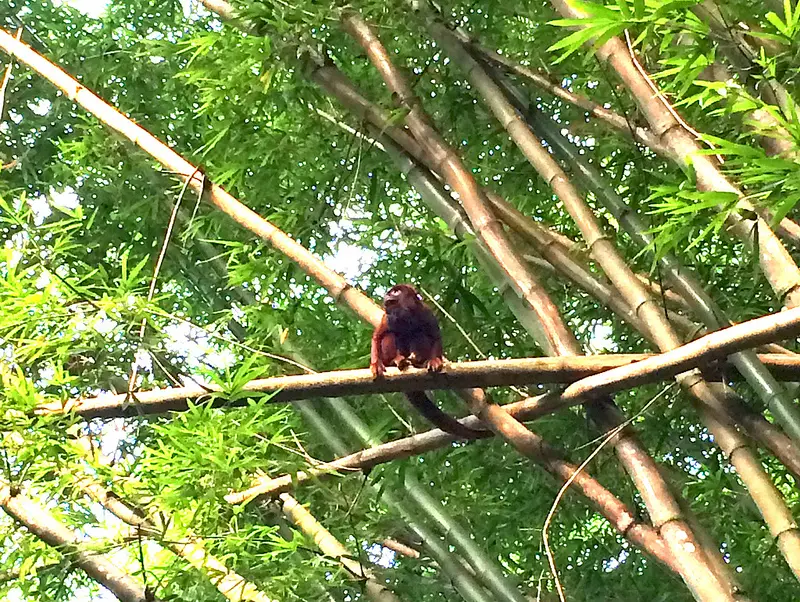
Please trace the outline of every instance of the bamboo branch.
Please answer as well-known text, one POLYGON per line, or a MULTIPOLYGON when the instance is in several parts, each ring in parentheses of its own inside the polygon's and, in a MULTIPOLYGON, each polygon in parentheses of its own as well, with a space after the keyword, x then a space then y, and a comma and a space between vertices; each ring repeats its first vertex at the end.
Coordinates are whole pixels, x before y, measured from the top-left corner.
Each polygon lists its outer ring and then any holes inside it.
MULTIPOLYGON (((640 360, 645 356, 637 354, 585 356, 565 358, 535 358, 449 363, 443 372, 433 373, 424 369, 408 368, 404 373, 395 368, 388 368, 384 378, 376 380, 369 369, 339 370, 322 373, 274 377, 250 381, 241 387, 241 392, 272 394, 271 402, 287 402, 311 398, 413 391, 531 384, 536 383, 570 383, 603 370, 640 360)), ((34 412, 39 415, 73 413, 87 418, 119 416, 120 412, 132 416, 186 410, 187 400, 214 397, 214 405, 233 406, 247 404, 245 400, 228 402, 223 388, 213 384, 203 385, 192 384, 184 386, 136 392, 133 400, 126 394, 106 394, 90 398, 78 399, 66 403, 56 402, 40 406, 34 412)), ((800 371, 800 357, 796 368, 800 371)))
POLYGON ((84 538, 71 530, 46 510, 30 499, 13 490, 6 483, 0 483, 0 505, 6 513, 24 526, 32 533, 49 545, 58 550, 83 570, 93 579, 107 588, 122 602, 155 602, 155 598, 149 593, 130 575, 119 568, 106 557, 83 549, 84 538))
MULTIPOLYGON (((443 373, 430 373, 423 369, 409 368, 404 372, 389 367, 384 378, 376 381, 368 369, 342 370, 304 375, 284 376, 253 380, 246 383, 236 393, 271 394, 270 403, 281 403, 316 398, 425 390, 542 384, 570 384, 626 366, 638 373, 631 382, 626 381, 601 389, 617 391, 670 378, 685 371, 699 367, 711 378, 727 378, 731 371, 730 367, 713 363, 738 350, 761 344, 766 339, 785 338, 788 333, 800 333, 798 308, 741 323, 694 340, 666 354, 614 354, 533 358, 449 363, 443 373), (769 328, 773 320, 777 325, 774 331, 759 332, 760 327, 769 328)), ((244 399, 228 400, 224 389, 216 384, 192 385, 136 392, 134 402, 125 394, 108 394, 40 405, 34 411, 35 415, 77 414, 87 419, 147 415, 187 410, 189 400, 210 399, 214 407, 240 407, 248 402, 244 399)), ((800 380, 800 356, 785 354, 759 354, 759 359, 779 377, 791 381, 800 380)), ((590 388, 586 396, 595 397, 601 393, 590 388)))
POLYGON ((420 552, 416 549, 397 540, 392 538, 386 538, 380 543, 385 547, 397 553, 410 558, 419 559, 420 557, 420 552))

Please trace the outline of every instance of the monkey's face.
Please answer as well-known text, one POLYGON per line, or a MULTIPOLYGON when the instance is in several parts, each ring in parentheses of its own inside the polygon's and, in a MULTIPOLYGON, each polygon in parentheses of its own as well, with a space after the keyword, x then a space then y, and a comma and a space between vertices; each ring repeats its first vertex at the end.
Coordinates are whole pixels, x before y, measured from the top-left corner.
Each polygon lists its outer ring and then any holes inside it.
POLYGON ((417 292, 412 286, 404 284, 394 285, 384 296, 384 307, 386 311, 392 313, 403 312, 413 309, 419 302, 419 297, 417 292))

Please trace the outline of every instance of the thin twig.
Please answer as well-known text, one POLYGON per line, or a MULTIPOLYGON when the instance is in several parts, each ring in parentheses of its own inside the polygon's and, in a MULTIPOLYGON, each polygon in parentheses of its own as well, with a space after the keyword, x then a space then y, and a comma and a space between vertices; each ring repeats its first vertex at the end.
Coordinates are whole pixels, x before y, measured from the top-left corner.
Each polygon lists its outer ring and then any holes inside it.
POLYGON ((560 600, 566 602, 566 598, 559 578, 554 556, 550 547, 548 534, 550 525, 561 500, 572 483, 591 461, 598 455, 600 451, 614 439, 616 435, 637 418, 642 415, 661 397, 668 391, 675 386, 675 382, 664 388, 655 396, 638 412, 610 431, 600 443, 578 467, 560 488, 549 511, 543 526, 543 541, 547 558, 560 600))
MULTIPOLYGON (((156 263, 150 283, 146 300, 149 305, 154 296, 159 273, 170 241, 173 228, 181 203, 190 183, 200 170, 197 166, 194 172, 186 179, 173 207, 158 257, 156 263)), ((128 396, 133 397, 138 369, 138 362, 135 356, 128 384, 128 396)), ((147 319, 143 316, 140 326, 138 335, 140 343, 144 340, 146 328, 147 319)), ((202 188, 198 196, 202 197, 202 188)))
MULTIPOLYGON (((3 79, 0 85, 0 122, 3 122, 3 117, 5 101, 5 95, 12 71, 14 60, 14 56, 12 53, 9 57, 9 61, 5 71, 3 79)), ((21 26, 17 30, 15 37, 16 41, 20 41, 23 29, 21 26)))

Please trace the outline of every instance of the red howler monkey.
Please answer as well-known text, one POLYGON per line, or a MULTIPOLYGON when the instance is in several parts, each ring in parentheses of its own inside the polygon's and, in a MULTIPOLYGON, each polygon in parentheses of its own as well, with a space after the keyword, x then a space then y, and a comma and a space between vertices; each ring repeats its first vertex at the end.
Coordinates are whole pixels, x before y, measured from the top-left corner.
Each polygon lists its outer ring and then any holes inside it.
MULTIPOLYGON (((375 378, 382 377, 386 365, 393 365, 404 371, 410 364, 416 367, 426 367, 430 371, 442 371, 443 357, 440 329, 435 315, 422 301, 416 290, 408 284, 398 284, 389 289, 384 298, 385 315, 373 334, 372 339, 370 367, 375 378)), ((460 438, 471 439, 484 435, 484 431, 471 429, 444 412, 429 399, 423 391, 414 391, 406 393, 410 402, 423 416, 440 429, 460 438)))

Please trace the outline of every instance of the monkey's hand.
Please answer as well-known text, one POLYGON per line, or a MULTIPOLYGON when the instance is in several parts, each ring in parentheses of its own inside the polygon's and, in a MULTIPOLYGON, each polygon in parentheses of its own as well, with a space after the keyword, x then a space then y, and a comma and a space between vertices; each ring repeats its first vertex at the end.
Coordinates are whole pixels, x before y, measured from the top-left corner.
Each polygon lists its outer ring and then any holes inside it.
POLYGON ((411 365, 411 361, 407 357, 402 355, 399 355, 395 358, 394 363, 399 370, 404 371, 411 365))
POLYGON ((385 371, 385 367, 382 361, 378 360, 377 362, 371 362, 370 367, 374 380, 382 377, 385 371))
POLYGON ((427 366, 428 371, 437 372, 442 372, 444 365, 442 357, 433 357, 428 361, 427 366))

